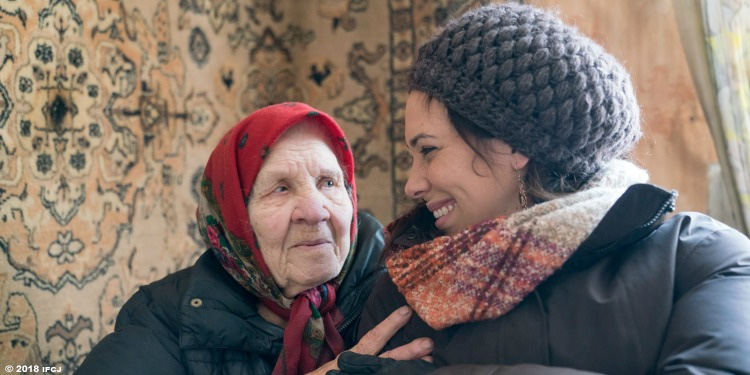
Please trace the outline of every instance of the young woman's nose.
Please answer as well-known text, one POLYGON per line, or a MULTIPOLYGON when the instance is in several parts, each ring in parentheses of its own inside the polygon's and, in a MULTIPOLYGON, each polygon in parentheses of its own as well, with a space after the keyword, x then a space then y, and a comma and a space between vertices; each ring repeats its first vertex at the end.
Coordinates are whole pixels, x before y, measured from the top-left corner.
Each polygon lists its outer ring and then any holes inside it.
POLYGON ((326 205, 326 199, 320 191, 315 190, 306 194, 304 194, 298 197, 296 206, 292 214, 292 222, 304 224, 317 224, 321 222, 326 221, 330 218, 330 213, 326 205))
POLYGON ((405 185, 405 191, 406 195, 413 199, 422 199, 429 188, 429 183, 426 178, 424 178, 421 171, 413 167, 409 174, 409 177, 405 185))

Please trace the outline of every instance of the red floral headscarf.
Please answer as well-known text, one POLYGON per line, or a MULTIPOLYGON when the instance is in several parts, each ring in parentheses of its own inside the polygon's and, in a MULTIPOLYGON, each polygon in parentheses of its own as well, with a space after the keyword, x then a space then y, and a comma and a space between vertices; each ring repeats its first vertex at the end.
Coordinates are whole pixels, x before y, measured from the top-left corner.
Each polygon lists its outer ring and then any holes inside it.
POLYGON ((201 199, 197 212, 197 216, 200 232, 220 261, 224 269, 243 287, 260 298, 261 302, 289 322, 284 332, 283 349, 274 369, 274 375, 289 375, 309 372, 338 355, 344 348, 343 340, 335 326, 340 315, 334 304, 337 288, 350 265, 356 242, 356 194, 353 156, 343 131, 330 116, 303 103, 283 103, 266 107, 253 113, 234 126, 220 141, 208 160, 201 183, 200 193, 201 199), (303 292, 292 299, 285 297, 275 282, 263 258, 250 221, 247 209, 252 187, 265 157, 283 132, 307 119, 321 124, 328 134, 344 174, 353 205, 353 214, 351 226, 351 249, 340 274, 333 280, 303 292))

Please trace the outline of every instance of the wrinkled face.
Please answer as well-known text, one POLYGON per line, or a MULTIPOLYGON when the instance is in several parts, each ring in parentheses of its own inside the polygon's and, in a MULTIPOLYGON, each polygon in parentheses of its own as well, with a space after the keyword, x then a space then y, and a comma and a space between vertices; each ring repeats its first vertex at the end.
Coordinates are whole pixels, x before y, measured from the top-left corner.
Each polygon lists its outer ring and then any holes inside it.
POLYGON ((510 147, 502 141, 494 139, 487 143, 486 164, 459 135, 450 121, 445 106, 435 99, 427 106, 427 95, 416 90, 410 94, 406 104, 405 121, 405 139, 413 158, 413 163, 405 189, 407 195, 415 199, 423 199, 436 219, 436 227, 451 236, 470 226, 503 215, 507 215, 520 210, 518 176, 516 169, 523 169, 529 159, 518 153, 513 153, 510 147))
POLYGON ((254 183, 248 210, 251 224, 256 233, 262 255, 275 281, 287 297, 293 297, 301 292, 330 280, 339 274, 350 249, 350 228, 353 216, 353 204, 346 190, 343 172, 323 131, 311 124, 300 124, 283 134, 271 148, 254 183))

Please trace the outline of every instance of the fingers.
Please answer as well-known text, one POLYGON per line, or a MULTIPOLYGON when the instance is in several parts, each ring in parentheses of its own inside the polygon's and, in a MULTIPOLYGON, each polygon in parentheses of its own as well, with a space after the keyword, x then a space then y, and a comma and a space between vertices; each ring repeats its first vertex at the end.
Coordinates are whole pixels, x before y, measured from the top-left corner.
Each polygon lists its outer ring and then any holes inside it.
POLYGON ((391 358, 397 360, 410 360, 425 359, 422 357, 426 357, 432 352, 433 346, 433 341, 428 338, 421 338, 381 354, 380 357, 387 358, 391 358))
POLYGON ((328 362, 322 366, 315 370, 311 372, 306 374, 307 375, 327 375, 331 372, 337 371, 339 369, 337 365, 337 359, 328 362))
POLYGON ((407 306, 403 306, 392 313, 384 320, 366 334, 360 340, 350 351, 362 354, 377 355, 398 330, 400 329, 408 322, 411 315, 411 310, 407 306))

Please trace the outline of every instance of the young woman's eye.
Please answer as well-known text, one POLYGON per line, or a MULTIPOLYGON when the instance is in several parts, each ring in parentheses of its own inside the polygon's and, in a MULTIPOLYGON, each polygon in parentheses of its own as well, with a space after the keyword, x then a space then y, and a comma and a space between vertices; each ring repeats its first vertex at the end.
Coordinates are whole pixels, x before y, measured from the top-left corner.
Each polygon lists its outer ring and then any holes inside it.
POLYGON ((419 150, 422 155, 425 156, 432 152, 432 151, 436 150, 436 147, 426 146, 424 146, 419 150))

